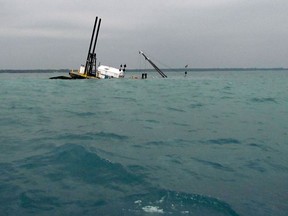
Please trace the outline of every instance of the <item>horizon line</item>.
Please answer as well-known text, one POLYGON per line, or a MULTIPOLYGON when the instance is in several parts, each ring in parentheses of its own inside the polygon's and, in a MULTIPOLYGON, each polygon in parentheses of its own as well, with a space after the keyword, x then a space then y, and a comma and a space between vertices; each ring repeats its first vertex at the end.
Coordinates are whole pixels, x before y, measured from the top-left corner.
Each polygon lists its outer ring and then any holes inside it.
MULTIPOLYGON (((208 70, 288 70, 288 67, 206 67, 184 68, 186 67, 181 68, 177 67, 178 68, 161 68, 161 70, 169 71, 176 70, 185 70, 189 71, 194 70, 194 71, 201 70, 199 71, 208 70)), ((31 72, 40 71, 45 71, 49 72, 58 71, 63 71, 78 70, 76 69, 71 69, 65 68, 57 69, 53 68, 51 69, 47 68, 45 69, 0 69, 0 72, 8 72, 23 71, 21 72, 28 71, 33 71, 31 72)), ((131 68, 133 69, 126 69, 126 71, 140 71, 155 70, 151 68, 147 69, 135 68, 131 68)))

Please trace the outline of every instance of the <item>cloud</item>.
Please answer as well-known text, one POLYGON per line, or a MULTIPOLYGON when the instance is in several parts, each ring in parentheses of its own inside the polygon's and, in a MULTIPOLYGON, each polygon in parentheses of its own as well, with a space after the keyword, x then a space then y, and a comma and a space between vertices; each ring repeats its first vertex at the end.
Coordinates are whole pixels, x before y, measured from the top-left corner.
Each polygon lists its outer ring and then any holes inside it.
MULTIPOLYGON (((97 47, 97 51, 100 61, 112 66, 125 62, 132 67, 137 67, 138 50, 142 49, 153 56, 157 56, 161 61, 169 63, 172 68, 187 64, 197 67, 221 67, 280 66, 287 65, 284 57, 288 53, 282 48, 288 46, 288 30, 286 22, 287 18, 288 2, 284 0, 256 0, 252 1, 244 0, 183 0, 179 1, 171 0, 123 0, 119 1, 113 0, 102 1, 98 0, 60 0, 53 2, 46 0, 12 0, 6 1, 0 0, 0 8, 1 18, 0 23, 1 29, 0 33, 1 55, 0 63, 1 67, 18 67, 15 62, 9 63, 11 59, 18 59, 16 62, 21 62, 21 67, 25 67, 25 62, 19 52, 9 52, 9 50, 21 50, 21 53, 36 59, 34 67, 43 67, 44 63, 43 58, 36 60, 40 55, 35 54, 33 50, 41 51, 46 49, 45 65, 53 67, 62 67, 66 66, 75 67, 83 63, 90 38, 94 20, 96 15, 102 18, 102 23, 97 47), (279 55, 273 57, 271 51, 279 55), (73 55, 68 58, 66 52, 73 55), (54 47, 56 51, 48 47, 54 47), (24 47, 22 43, 27 43, 24 47)), ((26 67, 32 67, 28 63, 26 67)))

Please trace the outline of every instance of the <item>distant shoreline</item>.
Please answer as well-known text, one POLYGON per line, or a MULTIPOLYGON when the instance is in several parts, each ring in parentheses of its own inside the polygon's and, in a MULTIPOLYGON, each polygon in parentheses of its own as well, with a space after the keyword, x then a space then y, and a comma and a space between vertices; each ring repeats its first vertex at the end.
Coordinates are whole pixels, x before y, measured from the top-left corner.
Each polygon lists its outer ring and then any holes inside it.
MULTIPOLYGON (((285 68, 280 67, 276 68, 178 68, 164 69, 160 69, 166 72, 181 72, 185 71, 196 72, 200 72, 227 71, 284 71, 288 70, 288 68, 285 68)), ((69 73, 70 69, 30 69, 32 70, 26 69, 22 70, 12 69, 2 69, 1 71, 0 69, 0 73, 69 73)), ((152 69, 128 69, 125 71, 130 72, 138 72, 151 71, 155 71, 152 69)))
POLYGON ((0 70, 0 73, 55 73, 53 72, 58 73, 69 73, 70 69, 30 69, 32 70, 26 69, 21 70, 13 69, 2 69, 4 70, 0 70))

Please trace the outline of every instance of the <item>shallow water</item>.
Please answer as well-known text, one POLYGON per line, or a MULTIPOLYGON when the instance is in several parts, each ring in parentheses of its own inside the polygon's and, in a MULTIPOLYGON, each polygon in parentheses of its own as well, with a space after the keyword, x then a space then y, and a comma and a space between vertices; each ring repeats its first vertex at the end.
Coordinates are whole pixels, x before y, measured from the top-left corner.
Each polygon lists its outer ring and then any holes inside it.
MULTIPOLYGON (((48 80, 56 74, 0 74, 1 103, 0 126, 0 212, 5 215, 152 215, 287 215, 288 182, 288 135, 288 77, 287 71, 247 71, 243 72, 229 71, 216 72, 189 72, 187 78, 181 73, 167 73, 169 79, 161 79, 155 74, 148 74, 148 80, 121 79, 101 80, 48 80)), ((133 74, 128 72, 127 77, 133 74)))

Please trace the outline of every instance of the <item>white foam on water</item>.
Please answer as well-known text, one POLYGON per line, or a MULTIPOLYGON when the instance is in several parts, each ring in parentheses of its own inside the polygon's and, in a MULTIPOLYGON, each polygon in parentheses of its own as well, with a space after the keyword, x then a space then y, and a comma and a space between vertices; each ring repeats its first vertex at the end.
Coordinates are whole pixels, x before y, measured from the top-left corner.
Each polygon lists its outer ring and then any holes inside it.
POLYGON ((159 203, 163 203, 165 199, 165 196, 164 196, 157 202, 159 203))
POLYGON ((136 204, 141 204, 143 202, 141 200, 137 200, 133 202, 136 204))
POLYGON ((157 206, 146 206, 142 208, 145 212, 150 213, 158 213, 163 214, 164 213, 163 209, 161 209, 157 206))

